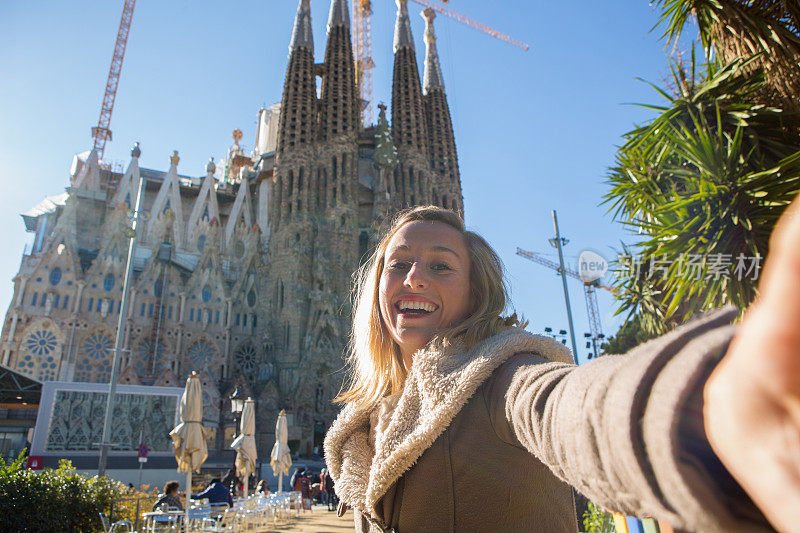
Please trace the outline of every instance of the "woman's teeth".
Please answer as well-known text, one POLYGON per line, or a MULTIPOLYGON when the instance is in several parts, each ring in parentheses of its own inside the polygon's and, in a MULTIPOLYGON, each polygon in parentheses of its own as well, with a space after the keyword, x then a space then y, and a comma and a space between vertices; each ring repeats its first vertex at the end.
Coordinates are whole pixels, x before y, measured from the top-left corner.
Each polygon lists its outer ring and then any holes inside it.
POLYGON ((401 301, 398 305, 398 307, 401 312, 424 313, 429 313, 435 311, 437 307, 433 304, 425 302, 415 301, 401 301))

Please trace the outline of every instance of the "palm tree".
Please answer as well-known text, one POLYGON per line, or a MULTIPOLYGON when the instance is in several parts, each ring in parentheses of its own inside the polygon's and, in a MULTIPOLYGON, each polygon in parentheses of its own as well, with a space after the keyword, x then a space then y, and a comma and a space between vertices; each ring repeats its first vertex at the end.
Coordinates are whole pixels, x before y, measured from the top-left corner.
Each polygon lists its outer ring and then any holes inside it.
POLYGON ((797 61, 800 56, 800 5, 794 0, 656 0, 654 5, 663 9, 660 23, 665 29, 664 35, 670 40, 676 40, 683 33, 690 21, 696 22, 699 35, 708 58, 712 58, 716 53, 716 60, 723 64, 736 60, 758 56, 757 61, 751 65, 751 69, 759 69, 766 73, 766 83, 763 88, 763 101, 789 109, 799 110, 800 104, 797 97, 800 93, 800 68, 797 61))
POLYGON ((766 256, 769 234, 779 216, 800 188, 800 114, 763 104, 760 97, 767 83, 757 59, 737 59, 722 66, 711 61, 699 73, 693 57, 690 65, 672 64, 675 94, 656 88, 666 100, 665 106, 646 106, 659 112, 652 121, 629 132, 609 176, 611 188, 605 199, 619 220, 644 237, 633 249, 643 263, 620 278, 620 310, 636 315, 645 331, 656 334, 702 310, 732 303, 743 309, 755 298, 757 282, 752 271, 756 258, 766 256), (737 263, 744 263, 752 272, 736 271, 737 263))

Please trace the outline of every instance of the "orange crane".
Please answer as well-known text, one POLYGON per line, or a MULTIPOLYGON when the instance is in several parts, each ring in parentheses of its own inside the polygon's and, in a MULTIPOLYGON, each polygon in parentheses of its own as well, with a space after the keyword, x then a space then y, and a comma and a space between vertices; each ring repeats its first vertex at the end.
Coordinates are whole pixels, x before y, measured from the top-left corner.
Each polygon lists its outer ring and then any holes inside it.
POLYGON ((99 119, 97 126, 92 128, 92 136, 94 140, 94 148, 97 152, 98 159, 102 159, 106 141, 112 139, 112 133, 109 128, 118 84, 120 76, 129 31, 136 0, 125 0, 108 77, 99 119))
MULTIPOLYGON (((371 24, 372 4, 371 0, 352 0, 355 26, 355 51, 356 81, 359 91, 362 104, 362 120, 365 126, 371 125, 373 120, 372 97, 372 70, 374 66, 371 51, 371 24)), ((500 32, 488 26, 445 8, 430 0, 410 0, 413 2, 432 9, 438 13, 445 15, 461 23, 476 29, 525 51, 530 49, 529 45, 500 32)), ((442 3, 447 3, 447 0, 443 0, 442 3)))

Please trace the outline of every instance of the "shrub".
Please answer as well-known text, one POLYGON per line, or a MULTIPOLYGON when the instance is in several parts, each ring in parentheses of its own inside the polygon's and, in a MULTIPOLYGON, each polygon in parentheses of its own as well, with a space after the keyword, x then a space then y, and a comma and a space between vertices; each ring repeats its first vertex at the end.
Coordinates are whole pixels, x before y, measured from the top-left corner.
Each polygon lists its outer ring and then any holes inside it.
POLYGON ((613 516, 589 500, 587 510, 583 515, 583 522, 584 530, 588 533, 613 533, 616 531, 614 523, 613 516))
POLYGON ((24 531, 33 533, 66 532, 90 532, 103 531, 99 513, 108 511, 113 500, 119 498, 125 489, 124 485, 107 477, 86 477, 77 473, 69 461, 61 460, 57 469, 47 468, 40 471, 25 469, 22 455, 8 464, 0 457, 0 531, 24 531))

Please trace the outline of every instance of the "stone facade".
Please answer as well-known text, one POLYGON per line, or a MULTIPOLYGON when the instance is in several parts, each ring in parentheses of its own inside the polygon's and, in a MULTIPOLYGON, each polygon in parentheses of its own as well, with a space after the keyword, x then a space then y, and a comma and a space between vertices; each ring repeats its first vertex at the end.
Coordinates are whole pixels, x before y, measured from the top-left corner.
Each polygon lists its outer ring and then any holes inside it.
POLYGON ((116 173, 105 167, 94 152, 76 161, 67 193, 47 199, 23 216, 27 229, 35 234, 33 248, 24 254, 2 331, 1 363, 37 379, 104 383, 109 381, 131 230, 130 214, 142 179, 144 216, 139 224, 120 357, 119 383, 139 385, 182 386, 190 370, 202 374, 205 421, 220 429, 213 447, 221 450, 233 432, 228 397, 236 386, 257 400, 258 447, 263 455, 271 448, 277 412, 282 408, 291 414, 290 437, 304 454, 319 445, 338 408, 331 403, 343 381, 343 356, 348 340, 353 273, 374 246, 380 228, 391 214, 409 205, 433 203, 462 212, 463 206, 453 132, 436 51, 431 12, 427 14, 425 87, 421 86, 405 0, 398 0, 391 126, 382 105, 377 125, 361 125, 347 0, 331 1, 324 63, 315 64, 309 0, 299 0, 281 104, 260 111, 254 153, 248 155, 238 146, 239 131, 223 167, 209 162, 205 176, 191 177, 178 174, 179 156, 173 152, 167 172, 139 168, 140 148, 134 147, 127 171, 116 173), (321 77, 321 95, 317 94, 317 77, 321 77))

